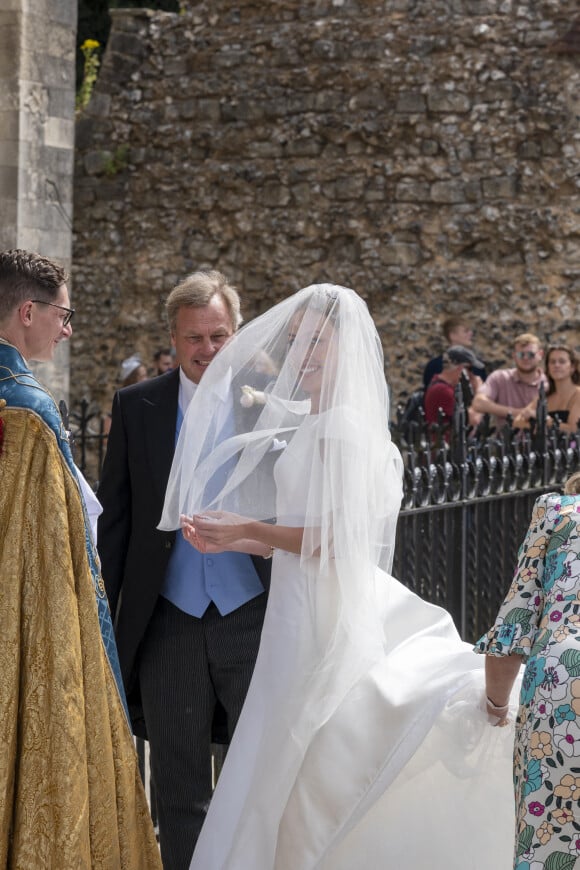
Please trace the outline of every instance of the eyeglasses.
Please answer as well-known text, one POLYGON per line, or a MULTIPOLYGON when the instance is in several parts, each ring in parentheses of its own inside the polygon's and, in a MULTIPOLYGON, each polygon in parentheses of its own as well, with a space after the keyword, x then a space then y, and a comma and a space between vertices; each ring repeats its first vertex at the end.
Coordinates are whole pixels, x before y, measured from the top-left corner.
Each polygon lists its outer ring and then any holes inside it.
POLYGON ((76 310, 70 308, 43 300, 29 300, 35 304, 39 304, 48 305, 54 307, 66 312, 62 322, 63 328, 67 326, 70 322, 76 310))
POLYGON ((516 351, 515 356, 519 359, 533 359, 537 356, 537 351, 516 351))

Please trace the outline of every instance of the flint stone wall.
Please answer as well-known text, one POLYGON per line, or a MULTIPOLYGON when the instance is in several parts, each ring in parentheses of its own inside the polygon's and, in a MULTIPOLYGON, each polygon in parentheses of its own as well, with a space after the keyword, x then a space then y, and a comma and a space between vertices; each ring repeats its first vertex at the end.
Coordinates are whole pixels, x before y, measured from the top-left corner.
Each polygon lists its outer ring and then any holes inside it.
POLYGON ((328 280, 354 287, 367 301, 383 339, 388 373, 395 398, 418 384, 425 361, 441 349, 440 322, 449 314, 466 314, 477 326, 476 348, 492 366, 505 363, 514 335, 525 329, 580 345, 580 45, 577 0, 329 0, 264 2, 214 0, 190 4, 181 15, 138 10, 114 11, 112 33, 94 96, 77 129, 74 266, 76 318, 72 349, 72 390, 109 406, 121 359, 138 350, 148 362, 155 348, 167 343, 162 317, 164 299, 176 281, 197 268, 219 268, 243 290, 246 320, 305 284, 328 280))

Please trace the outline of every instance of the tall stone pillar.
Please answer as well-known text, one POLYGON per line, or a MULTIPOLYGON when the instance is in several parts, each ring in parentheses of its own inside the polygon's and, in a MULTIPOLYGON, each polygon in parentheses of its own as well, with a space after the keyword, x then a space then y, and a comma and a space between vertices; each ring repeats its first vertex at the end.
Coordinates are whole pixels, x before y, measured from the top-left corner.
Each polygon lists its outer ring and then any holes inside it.
MULTIPOLYGON (((75 78, 75 49, 77 0, 0 0, 0 249, 21 248, 36 251, 63 264, 68 272, 71 264, 75 78)), ((59 344, 58 358, 51 364, 37 365, 38 375, 53 391, 57 399, 68 396, 68 342, 59 344)))

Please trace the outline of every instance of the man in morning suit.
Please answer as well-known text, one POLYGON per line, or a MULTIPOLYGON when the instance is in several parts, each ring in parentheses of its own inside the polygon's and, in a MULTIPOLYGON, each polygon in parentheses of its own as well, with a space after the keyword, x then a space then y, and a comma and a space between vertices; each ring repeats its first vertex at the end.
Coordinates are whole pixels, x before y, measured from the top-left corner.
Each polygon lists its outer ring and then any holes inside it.
MULTIPOLYGON (((153 782, 155 786, 161 850, 165 870, 187 870, 211 796, 211 740, 215 709, 224 709, 230 738, 243 704, 255 662, 264 614, 270 562, 234 552, 205 556, 191 548, 180 533, 158 531, 174 449, 183 417, 207 366, 241 322, 239 294, 218 271, 192 273, 172 290, 165 305, 178 367, 171 372, 121 390, 114 397, 108 445, 98 495, 104 509, 98 526, 98 544, 104 581, 115 622, 118 650, 135 734, 149 739, 153 782)), ((236 415, 255 412, 241 407, 228 388, 223 394, 225 425, 235 427, 236 415)))

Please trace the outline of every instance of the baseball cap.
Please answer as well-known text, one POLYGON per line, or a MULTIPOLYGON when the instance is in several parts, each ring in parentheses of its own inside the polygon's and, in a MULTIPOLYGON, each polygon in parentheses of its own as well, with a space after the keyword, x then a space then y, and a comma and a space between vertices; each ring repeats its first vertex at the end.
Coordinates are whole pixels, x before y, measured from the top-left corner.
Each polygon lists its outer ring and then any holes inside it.
POLYGON ((479 369, 484 367, 484 363, 476 357, 474 353, 470 349, 460 345, 455 345, 450 347, 445 351, 443 356, 449 360, 452 364, 458 365, 462 363, 468 364, 479 369))

